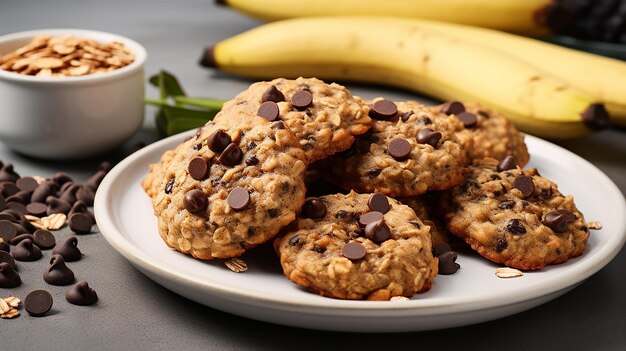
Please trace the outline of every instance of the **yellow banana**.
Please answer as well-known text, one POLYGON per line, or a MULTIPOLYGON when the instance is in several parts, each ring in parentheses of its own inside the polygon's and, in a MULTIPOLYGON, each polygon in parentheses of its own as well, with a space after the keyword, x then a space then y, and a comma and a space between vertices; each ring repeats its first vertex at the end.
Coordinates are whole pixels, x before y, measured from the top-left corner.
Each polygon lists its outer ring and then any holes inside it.
POLYGON ((312 1, 290 0, 216 0, 218 4, 226 5, 254 17, 271 21, 298 17, 363 15, 419 18, 478 26, 531 35, 547 34, 548 30, 545 24, 546 15, 554 0, 400 0, 318 0, 312 1))
POLYGON ((216 44, 213 48, 207 50, 202 62, 204 66, 215 67, 227 72, 249 77, 266 79, 280 77, 315 76, 324 79, 350 80, 385 84, 409 89, 444 100, 476 101, 503 112, 523 130, 544 137, 562 138, 581 136, 589 131, 582 119, 599 125, 606 121, 606 112, 592 97, 525 63, 501 52, 447 35, 442 31, 424 26, 417 20, 377 17, 329 17, 295 19, 267 24, 216 44))

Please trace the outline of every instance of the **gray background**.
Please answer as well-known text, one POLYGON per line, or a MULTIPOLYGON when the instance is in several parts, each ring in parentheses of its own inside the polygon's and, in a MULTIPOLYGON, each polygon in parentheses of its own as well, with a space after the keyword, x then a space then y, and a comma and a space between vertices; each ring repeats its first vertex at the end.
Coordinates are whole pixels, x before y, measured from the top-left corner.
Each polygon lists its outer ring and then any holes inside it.
MULTIPOLYGON (((44 259, 31 263, 20 263, 20 272, 25 283, 17 289, 0 289, 0 296, 14 295, 23 298, 29 291, 39 288, 49 289, 55 298, 54 308, 49 316, 40 319, 24 315, 15 320, 0 320, 0 350, 74 349, 78 350, 125 349, 207 349, 216 350, 239 349, 389 349, 393 347, 442 350, 477 349, 538 350, 626 350, 626 284, 623 270, 626 265, 626 254, 623 250, 610 264, 580 286, 557 300, 514 316, 473 326, 428 332, 399 334, 353 334, 324 332, 285 327, 241 318, 208 308, 180 297, 157 285, 137 271, 109 246, 99 233, 79 237, 79 246, 85 255, 82 261, 69 264, 79 279, 86 279, 100 295, 100 302, 91 308, 69 305, 63 298, 65 288, 49 286, 40 278, 51 253, 46 252, 44 259)), ((163 0, 84 0, 80 1, 62 0, 0 0, 0 34, 32 29, 69 27, 109 31, 133 38, 145 46, 149 54, 147 75, 166 69, 176 74, 190 95, 228 99, 247 87, 250 82, 201 69, 196 63, 203 47, 255 26, 257 22, 227 9, 214 7, 210 0, 167 1, 163 0)), ((622 131, 605 131, 583 139, 558 143, 589 160, 605 172, 626 193, 626 133, 622 131)), ((119 159, 132 144, 139 140, 149 142, 154 140, 153 111, 148 108, 144 129, 118 151, 86 162, 56 163, 27 158, 11 152, 0 142, 0 160, 15 163, 17 171, 25 175, 51 176, 55 171, 64 170, 84 181, 102 159, 119 159)), ((354 93, 366 97, 384 96, 394 99, 416 98, 413 94, 377 87, 347 84, 354 93)), ((148 94, 155 96, 156 92, 148 87, 148 94)), ((67 229, 59 236, 68 236, 67 229)))

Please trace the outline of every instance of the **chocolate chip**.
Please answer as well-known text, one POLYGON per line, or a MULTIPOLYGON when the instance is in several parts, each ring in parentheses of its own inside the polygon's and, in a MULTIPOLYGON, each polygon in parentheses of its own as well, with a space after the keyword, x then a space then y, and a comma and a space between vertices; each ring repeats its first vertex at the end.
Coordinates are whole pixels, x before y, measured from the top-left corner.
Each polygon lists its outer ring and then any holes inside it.
POLYGON ((185 207, 189 212, 194 213, 198 213, 202 212, 207 208, 208 202, 207 196, 199 189, 192 189, 185 194, 183 203, 185 207))
POLYGON ((75 236, 71 236, 64 241, 60 244, 55 247, 52 253, 54 254, 58 254, 62 256, 66 262, 71 262, 81 260, 82 254, 80 250, 77 246, 78 240, 75 236))
POLYGON ((51 257, 50 262, 50 267, 45 271, 43 275, 43 279, 49 284, 59 286, 67 285, 71 284, 75 281, 75 277, 73 272, 65 263, 63 256, 56 254, 51 257))
POLYGON ((45 215, 46 215, 48 206, 46 204, 39 202, 33 202, 27 205, 26 204, 26 209, 29 214, 34 216, 41 217, 45 215))
POLYGON ((268 215, 270 218, 274 218, 278 216, 280 212, 279 209, 268 209, 267 211, 268 215))
POLYGON ((388 212, 390 207, 388 199, 386 195, 380 193, 376 193, 371 195, 368 201, 368 206, 371 212, 372 211, 376 211, 380 212, 384 214, 388 212))
POLYGON ((433 246, 433 255, 437 257, 444 253, 452 250, 451 246, 447 243, 442 241, 443 242, 438 242, 437 244, 433 246))
POLYGON ((369 114, 370 117, 375 119, 382 120, 388 120, 392 119, 396 116, 398 111, 397 106, 394 102, 389 100, 384 99, 376 102, 371 107, 369 114))
POLYGON ((11 245, 16 245, 18 244, 22 241, 26 239, 28 239, 32 241, 34 241, 34 238, 32 234, 28 233, 21 233, 23 234, 16 235, 10 242, 11 245))
POLYGON ((68 202, 53 196, 50 196, 46 198, 46 204, 48 205, 47 214, 50 215, 57 213, 61 213, 66 214, 71 210, 71 206, 68 202))
POLYGON ((419 131, 416 138, 417 142, 421 144, 427 144, 436 147, 443 135, 439 132, 435 132, 432 128, 424 128, 419 131))
POLYGON ((42 290, 35 290, 30 293, 25 297, 24 302, 24 308, 31 316, 38 317, 44 316, 45 314, 49 312, 52 307, 53 303, 53 299, 51 295, 48 291, 42 290))
POLYGON ((93 205, 95 198, 95 194, 91 188, 87 187, 83 187, 81 186, 76 193, 76 197, 77 201, 81 201, 85 203, 88 206, 93 206, 93 205))
POLYGON ((7 253, 10 252, 10 244, 6 242, 2 241, 0 241, 0 251, 3 251, 7 253))
POLYGON ((382 212, 376 211, 370 211, 360 216, 359 220, 359 224, 363 227, 367 226, 370 223, 382 220, 384 216, 382 212))
POLYGON ((188 169, 190 176, 196 180, 202 180, 206 178, 208 173, 209 168, 206 160, 202 157, 195 157, 189 162, 188 169))
POLYGON ((17 234, 17 229, 14 224, 14 223, 8 220, 0 220, 0 238, 2 238, 4 242, 10 242, 17 234))
POLYGON ((292 96, 291 100, 292 106, 299 110, 303 110, 310 106, 312 103, 313 99, 312 95, 309 91, 305 90, 302 90, 297 92, 292 96))
POLYGON ((317 219, 323 218, 327 212, 327 208, 325 204, 320 200, 316 198, 307 199, 304 204, 302 208, 302 215, 304 218, 317 219))
POLYGON ((601 129, 606 128, 609 124, 609 115, 603 104, 599 103, 595 103, 590 105, 583 111, 581 115, 583 123, 590 128, 595 129, 601 129))
POLYGON ((45 250, 53 248, 55 246, 56 242, 54 235, 50 231, 43 229, 37 229, 33 234, 33 240, 36 245, 42 249, 45 250))
POLYGON ((61 194, 65 192, 68 189, 76 183, 73 182, 67 182, 61 186, 59 191, 61 194))
POLYGON ((83 213, 89 215, 92 220, 95 224, 95 218, 92 213, 88 210, 87 206, 83 201, 79 200, 74 203, 74 204, 69 212, 67 216, 70 217, 72 214, 77 213, 83 213))
POLYGON ((397 138, 392 140, 389 144, 387 148, 388 153, 395 159, 398 161, 402 161, 406 159, 410 155, 411 149, 411 145, 406 139, 397 138))
POLYGON ((31 196, 29 192, 23 191, 19 191, 19 192, 12 195, 6 198, 7 206, 10 205, 7 203, 16 202, 26 205, 30 202, 30 198, 31 196))
POLYGON ((468 112, 463 112, 459 114, 456 114, 457 119, 459 119, 463 124, 465 128, 473 128, 476 126, 477 122, 477 118, 475 114, 468 112))
POLYGON ((438 256, 439 261, 438 266, 438 273, 444 275, 450 275, 456 273, 460 269, 460 265, 456 261, 457 257, 458 257, 456 253, 452 251, 447 251, 438 256))
POLYGON ((280 111, 278 106, 275 102, 271 101, 266 101, 261 104, 257 112, 257 115, 269 121, 275 121, 279 116, 280 111))
POLYGON ((27 212, 25 205, 21 203, 17 202, 9 202, 11 203, 7 203, 7 207, 12 210, 16 212, 20 215, 24 215, 28 213, 27 212))
POLYGON ((391 233, 390 229, 383 219, 370 223, 366 225, 365 230, 365 236, 372 241, 379 244, 387 240, 391 237, 391 233))
POLYGON ((257 157, 253 155, 245 160, 246 165, 250 166, 254 166, 260 163, 257 157))
POLYGON ((499 205, 499 208, 502 209, 511 209, 515 207, 515 201, 513 200, 504 200, 506 201, 502 201, 499 205))
POLYGON ((86 281, 81 281, 69 289, 68 289, 65 295, 66 300, 70 303, 77 305, 85 306, 92 305, 96 303, 98 299, 97 293, 90 287, 86 281))
POLYGON ((0 181, 6 181, 14 183, 20 178, 19 174, 16 173, 13 168, 13 165, 9 163, 5 164, 4 164, 0 170, 0 181))
POLYGON ((63 192, 59 198, 67 202, 71 205, 77 200, 77 192, 81 189, 81 185, 77 184, 73 184, 64 191, 63 192))
POLYGON ((341 252, 342 256, 352 261, 362 260, 366 255, 367 251, 363 245, 357 242, 350 242, 342 247, 341 252))
POLYGON ((99 171, 103 171, 108 173, 113 167, 113 165, 108 161, 102 161, 99 165, 97 170, 99 171))
POLYGON ((85 185, 95 191, 96 191, 100 184, 106 175, 108 173, 104 171, 99 171, 94 174, 86 181, 85 185))
POLYGON ((13 183, 5 181, 0 186, 0 194, 4 197, 8 197, 20 191, 20 189, 13 183))
POLYGON ((20 261, 35 261, 41 258, 42 256, 41 250, 35 245, 33 243, 30 239, 25 239, 20 242, 12 249, 11 253, 14 259, 20 261))
POLYGON ((504 238, 499 238, 496 242, 495 250, 499 253, 500 252, 504 251, 508 246, 508 241, 503 237, 504 238))
POLYGON ((218 154, 222 153, 227 146, 232 142, 231 137, 227 133, 220 129, 214 132, 208 137, 206 142, 209 149, 218 154))
POLYGON ((250 196, 247 190, 243 187, 237 186, 228 194, 227 201, 228 205, 235 211, 240 211, 244 209, 249 205, 250 201, 250 196))
POLYGON ((432 120, 428 117, 426 116, 422 116, 418 119, 418 123, 421 125, 428 125, 432 124, 432 120))
POLYGON ((576 216, 572 213, 566 210, 555 210, 557 211, 552 211, 546 214, 544 219, 543 224, 547 226, 557 233, 562 233, 566 231, 570 223, 574 222, 576 220, 576 216))
POLYGON ((17 269, 17 267, 16 263, 14 259, 10 254, 9 251, 5 251, 4 250, 0 251, 0 262, 7 263, 14 269, 17 269))
POLYGON ((300 237, 297 235, 296 235, 291 238, 290 237, 289 244, 290 246, 294 246, 300 243, 300 237))
POLYGON ((315 245, 314 246, 312 249, 314 251, 320 253, 324 253, 326 250, 327 249, 319 246, 315 245))
POLYGON ((37 188, 39 184, 38 183, 34 178, 30 177, 21 177, 23 178, 19 178, 16 182, 16 184, 20 190, 25 191, 31 193, 37 188))
POLYGON ((515 179, 513 183, 513 187, 519 190, 522 194, 523 198, 527 198, 533 195, 535 188, 532 178, 528 176, 524 175, 520 175, 515 179))
POLYGON ((281 130, 286 129, 285 125, 283 121, 277 121, 273 123, 272 122, 271 128, 277 130, 281 130))
POLYGON ((457 101, 451 101, 444 104, 443 105, 441 109, 441 112, 447 115, 453 115, 451 114, 457 115, 461 113, 465 112, 465 106, 461 103, 457 101))
POLYGON ((344 219, 348 218, 350 215, 350 213, 344 210, 340 210, 335 214, 335 218, 339 218, 344 219))
POLYGON ((52 181, 59 187, 60 187, 66 183, 71 182, 73 182, 73 178, 66 173, 64 172, 58 172, 53 176, 52 181))
POLYGON ((404 123, 405 122, 415 113, 413 111, 409 111, 401 115, 401 119, 404 123))
POLYGON ((487 119, 491 118, 490 117, 490 116, 488 112, 483 110, 478 110, 477 113, 478 115, 482 116, 487 119))
POLYGON ((175 180, 176 179, 172 178, 170 179, 169 179, 165 186, 165 188, 164 190, 166 194, 171 194, 175 180))
POLYGON ((243 157, 243 154, 241 150, 238 145, 234 143, 230 143, 224 150, 220 156, 218 157, 218 161, 224 165, 230 167, 234 166, 240 163, 243 157))
POLYGON ((497 166, 497 171, 500 172, 508 170, 516 169, 517 168, 517 164, 515 158, 511 155, 507 156, 501 160, 497 166))
POLYGON ((0 288, 13 288, 19 286, 21 283, 21 279, 19 275, 15 270, 9 263, 0 261, 0 288))
POLYGON ((367 176, 371 179, 376 178, 382 171, 382 169, 372 169, 374 170, 370 170, 367 172, 367 176))
POLYGON ((33 192, 31 196, 31 201, 34 202, 45 202, 45 200, 48 196, 53 195, 54 191, 55 191, 51 186, 49 183, 43 183, 38 185, 36 189, 33 192))
MULTIPOLYGON (((12 222, 15 223, 19 222, 21 218, 21 215, 17 212, 9 208, 8 208, 1 212, 0 213, 1 219, 3 220, 7 220, 12 222)), ((0 232, 1 234, 1 229, 0 232)))
POLYGON ((0 211, 2 211, 6 209, 7 207, 6 199, 0 194, 0 211))
POLYGON ((517 235, 524 234, 526 233, 526 229, 523 224, 521 220, 517 219, 511 219, 506 226, 506 229, 512 234, 517 235))
POLYGON ((285 98, 283 93, 273 85, 272 85, 263 93, 262 98, 262 102, 267 102, 269 101, 277 103, 280 102, 285 101, 285 98))

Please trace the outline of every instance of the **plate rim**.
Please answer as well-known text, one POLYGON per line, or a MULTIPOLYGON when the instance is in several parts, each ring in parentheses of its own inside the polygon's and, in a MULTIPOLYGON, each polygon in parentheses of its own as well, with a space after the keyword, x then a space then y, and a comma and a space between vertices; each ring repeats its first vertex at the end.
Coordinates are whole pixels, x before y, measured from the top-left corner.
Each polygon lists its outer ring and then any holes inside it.
MULTIPOLYGON (((226 299, 251 304, 269 306, 283 310, 296 307, 321 314, 327 314, 329 309, 338 314, 346 312, 355 313, 379 313, 387 311, 407 311, 415 315, 427 315, 434 311, 439 314, 464 312, 489 308, 498 308, 506 305, 526 302, 552 294, 580 283, 607 265, 620 251, 626 241, 626 217, 621 217, 615 232, 599 250, 584 265, 572 266, 549 281, 539 282, 521 287, 512 294, 503 294, 495 292, 484 294, 474 298, 453 297, 392 302, 388 301, 374 301, 327 299, 316 301, 294 301, 274 296, 270 293, 256 292, 219 285, 213 282, 183 275, 155 260, 126 239, 114 223, 113 212, 109 213, 108 201, 111 197, 110 189, 122 173, 137 162, 161 147, 182 140, 196 131, 192 130, 171 136, 151 144, 134 153, 116 165, 103 180, 96 194, 94 205, 94 211, 99 229, 109 244, 132 264, 156 275, 181 284, 217 294, 226 299)), ((526 135, 527 142, 554 148, 581 162, 615 194, 610 203, 619 203, 618 213, 626 213, 626 201, 620 190, 608 176, 588 161, 566 149, 537 137, 526 135)))

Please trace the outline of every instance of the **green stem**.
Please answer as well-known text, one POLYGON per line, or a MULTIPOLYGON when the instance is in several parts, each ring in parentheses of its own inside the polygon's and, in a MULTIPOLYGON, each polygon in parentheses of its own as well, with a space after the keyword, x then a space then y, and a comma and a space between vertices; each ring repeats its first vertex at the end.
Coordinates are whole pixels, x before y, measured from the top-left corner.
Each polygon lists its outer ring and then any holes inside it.
POLYGON ((178 104, 195 106, 199 107, 203 107, 215 110, 221 110, 225 101, 213 99, 198 98, 194 98, 183 96, 173 96, 174 101, 178 104))

